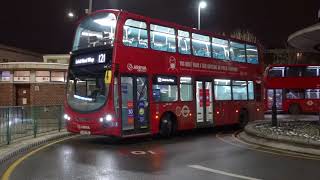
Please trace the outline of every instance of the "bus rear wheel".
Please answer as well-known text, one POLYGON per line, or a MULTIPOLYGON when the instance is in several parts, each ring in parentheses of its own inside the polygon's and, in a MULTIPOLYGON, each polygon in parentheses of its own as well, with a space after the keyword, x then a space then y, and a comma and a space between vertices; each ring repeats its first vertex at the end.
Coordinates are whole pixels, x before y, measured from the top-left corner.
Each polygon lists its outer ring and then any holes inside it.
POLYGON ((249 114, 247 110, 241 110, 239 116, 239 128, 243 129, 248 123, 249 121, 249 114))
POLYGON ((289 113, 293 115, 297 115, 301 113, 301 109, 299 105, 297 104, 291 104, 289 107, 289 113))
POLYGON ((170 119, 170 115, 166 114, 168 115, 164 115, 161 119, 160 126, 160 131, 159 133, 161 137, 165 137, 167 138, 171 136, 173 131, 173 123, 171 117, 170 119))

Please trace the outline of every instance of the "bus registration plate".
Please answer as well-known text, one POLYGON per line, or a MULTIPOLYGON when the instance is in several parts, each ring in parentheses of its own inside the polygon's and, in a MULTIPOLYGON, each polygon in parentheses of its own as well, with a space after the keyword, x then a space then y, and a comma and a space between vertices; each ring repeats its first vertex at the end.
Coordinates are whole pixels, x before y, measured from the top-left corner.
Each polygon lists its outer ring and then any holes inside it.
POLYGON ((85 130, 81 130, 80 133, 82 135, 90 135, 92 133, 89 131, 85 130))

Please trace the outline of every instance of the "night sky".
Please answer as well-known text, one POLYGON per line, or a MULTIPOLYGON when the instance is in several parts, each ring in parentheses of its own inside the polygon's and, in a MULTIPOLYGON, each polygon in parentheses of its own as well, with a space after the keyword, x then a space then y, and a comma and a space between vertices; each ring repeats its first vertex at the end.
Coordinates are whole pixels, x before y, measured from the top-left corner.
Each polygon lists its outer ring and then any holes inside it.
MULTIPOLYGON (((317 19, 317 12, 320 7, 320 0, 207 0, 208 6, 205 10, 202 10, 202 29, 209 31, 230 33, 237 29, 244 29, 254 33, 266 48, 281 48, 285 46, 288 35, 300 29, 316 23, 317 19)), ((73 33, 76 27, 76 20, 71 20, 67 18, 67 13, 71 8, 77 14, 78 18, 84 16, 84 9, 88 8, 88 0, 6 0, 1 2, 0 19, 0 43, 16 47, 27 49, 41 53, 66 53, 70 51, 73 37, 73 33)), ((147 16, 173 22, 191 27, 197 27, 197 8, 198 0, 93 0, 93 10, 112 8, 121 9, 147 16)))

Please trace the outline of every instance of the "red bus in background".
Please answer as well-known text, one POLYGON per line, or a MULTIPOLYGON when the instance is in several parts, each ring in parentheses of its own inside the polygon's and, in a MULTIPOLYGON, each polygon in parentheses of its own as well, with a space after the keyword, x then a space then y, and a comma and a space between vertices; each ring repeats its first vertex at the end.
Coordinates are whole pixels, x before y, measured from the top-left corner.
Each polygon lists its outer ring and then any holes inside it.
POLYGON ((262 82, 263 68, 259 47, 255 44, 196 30, 183 26, 119 10, 100 10, 81 20, 76 31, 69 68, 64 117, 67 121, 67 130, 74 133, 123 137, 159 134, 165 136, 171 136, 175 131, 232 124, 239 124, 243 126, 249 121, 263 118, 262 82))
POLYGON ((267 110, 271 110, 273 103, 273 94, 275 90, 276 96, 276 103, 277 109, 287 113, 297 114, 302 113, 310 113, 319 112, 320 104, 320 65, 271 65, 266 69, 265 76, 266 100, 265 104, 267 110))

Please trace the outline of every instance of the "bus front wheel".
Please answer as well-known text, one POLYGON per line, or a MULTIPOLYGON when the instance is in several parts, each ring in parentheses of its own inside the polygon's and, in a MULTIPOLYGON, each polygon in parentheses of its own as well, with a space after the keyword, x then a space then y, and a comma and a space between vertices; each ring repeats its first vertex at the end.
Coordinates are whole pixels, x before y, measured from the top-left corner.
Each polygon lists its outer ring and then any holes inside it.
POLYGON ((297 104, 291 104, 289 107, 289 113, 293 115, 297 115, 301 113, 301 109, 299 105, 297 104))
POLYGON ((173 123, 169 115, 168 114, 166 115, 161 118, 160 127, 160 132, 159 132, 162 137, 170 137, 172 133, 173 129, 173 123))

